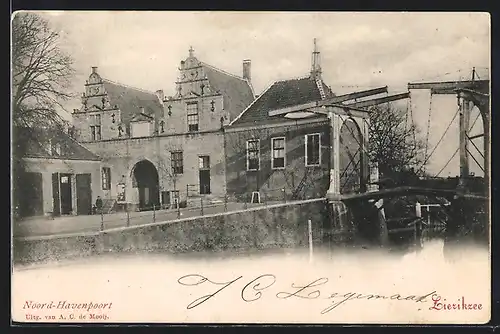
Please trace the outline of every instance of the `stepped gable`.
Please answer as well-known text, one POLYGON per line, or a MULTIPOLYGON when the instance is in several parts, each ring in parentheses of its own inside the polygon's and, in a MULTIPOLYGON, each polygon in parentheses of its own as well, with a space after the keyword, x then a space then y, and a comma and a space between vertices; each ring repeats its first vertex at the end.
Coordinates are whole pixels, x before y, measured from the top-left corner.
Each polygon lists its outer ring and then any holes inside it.
POLYGON ((201 62, 201 64, 212 89, 223 95, 223 100, 224 110, 229 111, 231 120, 235 119, 246 108, 251 104, 254 99, 254 93, 251 84, 248 80, 229 73, 205 63, 201 62))

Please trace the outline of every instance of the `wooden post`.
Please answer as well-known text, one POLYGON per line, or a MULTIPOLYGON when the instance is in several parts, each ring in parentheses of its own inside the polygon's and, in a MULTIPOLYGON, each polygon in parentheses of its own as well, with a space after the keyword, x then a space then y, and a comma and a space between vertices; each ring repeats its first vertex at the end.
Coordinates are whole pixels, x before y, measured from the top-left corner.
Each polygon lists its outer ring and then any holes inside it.
POLYGON ((128 204, 126 204, 126 208, 127 220, 127 227, 131 226, 130 225, 130 216, 129 211, 128 204))
POLYGON ((156 221, 155 212, 155 205, 153 202, 153 223, 157 222, 156 221))
POLYGON ((203 205, 203 197, 200 198, 201 208, 201 216, 205 215, 204 214, 203 205))
POLYGON ((416 215, 417 219, 414 224, 414 241, 417 252, 418 251, 420 247, 419 240, 419 227, 421 223, 420 218, 421 220, 422 214, 422 208, 421 204, 417 201, 415 207, 416 211, 416 215))
POLYGON ((227 195, 224 195, 224 210, 226 213, 227 209, 227 204, 228 200, 227 195))
POLYGON ((490 126, 489 105, 480 107, 481 116, 483 121, 483 131, 484 137, 483 135, 484 158, 484 163, 483 167, 484 171, 484 178, 486 186, 486 193, 489 197, 489 191, 490 169, 490 126))
POLYGON ((312 230, 312 224, 311 220, 308 220, 308 234, 309 252, 309 262, 312 262, 313 260, 313 247, 312 230))
POLYGON ((286 203, 286 189, 284 188, 282 189, 283 193, 283 202, 286 203))
POLYGON ((460 159, 460 185, 464 186, 466 181, 469 175, 469 164, 468 141, 469 127, 470 113, 471 109, 470 106, 471 102, 465 99, 461 93, 459 99, 459 105, 460 109, 459 116, 459 141, 460 149, 459 147, 460 159))
POLYGON ((103 213, 101 209, 100 212, 101 220, 100 231, 103 231, 104 229, 103 213))
POLYGON ((180 216, 180 202, 179 204, 180 200, 180 195, 178 199, 177 197, 177 204, 176 202, 177 210, 177 217, 179 220, 180 216))

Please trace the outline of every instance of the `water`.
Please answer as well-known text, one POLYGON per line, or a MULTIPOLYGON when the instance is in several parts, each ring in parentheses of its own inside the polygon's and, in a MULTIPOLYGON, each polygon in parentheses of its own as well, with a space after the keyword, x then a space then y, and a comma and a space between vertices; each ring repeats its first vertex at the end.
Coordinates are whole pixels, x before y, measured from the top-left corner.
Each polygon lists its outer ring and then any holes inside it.
POLYGON ((443 241, 427 241, 420 253, 390 254, 386 250, 347 249, 330 252, 315 250, 312 259, 308 250, 253 251, 240 254, 231 253, 177 254, 106 254, 90 258, 43 265, 15 267, 12 276, 12 313, 15 320, 39 317, 39 321, 45 321, 45 315, 64 321, 147 322, 250 322, 382 323, 481 323, 489 320, 490 282, 489 252, 469 245, 449 261, 443 255, 443 241), (463 296, 468 303, 482 303, 482 310, 463 310, 440 311, 428 309, 434 305, 430 296, 419 302, 414 299, 435 292, 441 299, 457 303, 463 296), (31 301, 56 305, 60 303, 112 304, 111 308, 99 310, 23 309, 31 301), (204 295, 209 297, 197 306, 187 309, 188 305, 194 306, 204 295), (380 298, 366 298, 369 294, 381 296, 380 298), (89 319, 94 314, 105 319, 89 319), (306 287, 295 296, 300 287, 306 287))

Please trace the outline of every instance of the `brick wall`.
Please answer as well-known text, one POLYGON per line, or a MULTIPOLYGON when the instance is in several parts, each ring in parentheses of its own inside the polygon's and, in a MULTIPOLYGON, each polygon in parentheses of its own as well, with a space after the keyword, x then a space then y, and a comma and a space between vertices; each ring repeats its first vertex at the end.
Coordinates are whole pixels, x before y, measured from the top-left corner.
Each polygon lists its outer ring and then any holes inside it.
POLYGON ((14 244, 14 263, 24 263, 39 262, 87 256, 103 252, 144 251, 188 252, 205 251, 266 249, 292 247, 308 247, 308 219, 312 221, 313 244, 317 245, 321 244, 324 238, 325 220, 328 216, 325 201, 313 201, 299 204, 285 204, 230 213, 201 217, 189 218, 175 221, 137 227, 125 228, 96 235, 83 237, 41 238, 37 240, 15 239, 14 244))
POLYGON ((281 199, 285 196, 291 199, 294 195, 296 199, 316 198, 324 196, 329 186, 330 152, 329 148, 330 138, 329 127, 327 123, 312 123, 314 124, 293 125, 259 129, 244 129, 235 131, 231 130, 226 133, 226 161, 227 165, 226 174, 228 194, 241 198, 245 198, 253 191, 260 191, 269 195, 270 199, 281 199), (305 134, 321 133, 321 166, 305 167, 305 134), (286 159, 285 168, 280 170, 272 169, 271 162, 272 155, 271 142, 272 137, 285 137, 286 159), (246 141, 253 138, 260 139, 260 171, 247 171, 246 148, 246 141), (284 188, 285 194, 279 191, 284 188))

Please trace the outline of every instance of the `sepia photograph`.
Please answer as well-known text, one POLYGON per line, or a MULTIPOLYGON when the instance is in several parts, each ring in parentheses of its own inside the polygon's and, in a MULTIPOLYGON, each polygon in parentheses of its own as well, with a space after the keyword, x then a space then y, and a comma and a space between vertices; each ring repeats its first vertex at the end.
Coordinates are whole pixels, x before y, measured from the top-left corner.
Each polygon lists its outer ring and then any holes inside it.
POLYGON ((490 102, 491 26, 489 13, 473 12, 299 12, 177 11, 16 11, 11 19, 11 325, 112 323, 205 324, 485 324, 491 319, 491 123, 490 102))

